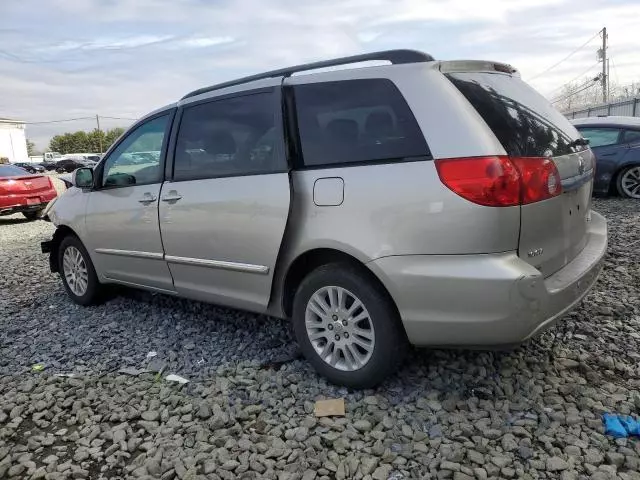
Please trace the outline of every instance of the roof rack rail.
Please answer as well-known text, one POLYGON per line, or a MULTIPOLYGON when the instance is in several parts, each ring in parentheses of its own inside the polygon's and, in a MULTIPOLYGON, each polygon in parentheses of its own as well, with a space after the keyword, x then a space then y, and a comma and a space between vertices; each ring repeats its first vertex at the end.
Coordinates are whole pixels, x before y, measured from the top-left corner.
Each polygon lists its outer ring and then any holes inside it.
POLYGON ((434 58, 429 54, 414 50, 402 49, 396 49, 343 57, 293 66, 244 77, 234 80, 195 90, 182 97, 182 100, 208 92, 257 80, 282 76, 287 77, 294 73, 336 66, 369 61, 388 61, 393 64, 416 63, 434 61, 434 58))

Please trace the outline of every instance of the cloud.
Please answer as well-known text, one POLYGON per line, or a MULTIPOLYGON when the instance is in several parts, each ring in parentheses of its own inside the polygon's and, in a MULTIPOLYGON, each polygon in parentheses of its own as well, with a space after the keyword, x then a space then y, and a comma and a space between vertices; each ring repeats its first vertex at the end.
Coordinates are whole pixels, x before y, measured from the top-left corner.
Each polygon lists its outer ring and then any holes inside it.
MULTIPOLYGON (((86 0, 51 0, 34 7, 32 2, 3 2, 0 15, 10 28, 0 29, 0 115, 28 120, 48 120, 100 115, 133 118, 175 100, 191 89, 249 74, 298 63, 389 48, 411 48, 426 51, 441 59, 467 58, 500 60, 516 66, 525 80, 545 70, 607 25, 615 71, 620 83, 640 80, 640 53, 637 48, 637 20, 640 16, 638 0, 485 0, 269 0, 86 0)), ((598 74, 595 52, 600 39, 595 38, 585 48, 532 82, 535 87, 549 94, 579 73, 598 74)), ((80 128, 93 128, 93 122, 74 122, 49 126, 27 126, 27 134, 44 147, 51 133, 80 128)))
POLYGON ((52 52, 64 52, 78 50, 92 51, 93 50, 114 50, 136 48, 166 42, 174 38, 172 35, 137 35, 135 36, 120 38, 112 38, 106 37, 84 42, 72 41, 64 41, 58 44, 43 48, 39 51, 43 53, 52 52))
POLYGON ((179 46, 198 48, 215 46, 220 45, 228 44, 234 42, 234 38, 230 36, 226 36, 224 37, 199 37, 189 38, 182 40, 179 44, 179 46))

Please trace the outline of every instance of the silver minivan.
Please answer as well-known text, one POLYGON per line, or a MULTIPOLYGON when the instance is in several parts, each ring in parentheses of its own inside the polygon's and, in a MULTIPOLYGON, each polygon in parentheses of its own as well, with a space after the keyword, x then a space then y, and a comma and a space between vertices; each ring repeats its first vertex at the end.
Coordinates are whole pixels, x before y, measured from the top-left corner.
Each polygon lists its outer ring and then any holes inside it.
POLYGON ((53 272, 59 272, 69 297, 83 306, 99 301, 103 284, 115 283, 291 319, 302 352, 319 372, 333 382, 354 387, 374 386, 397 368, 409 344, 421 346, 501 346, 521 343, 549 326, 582 299, 596 281, 607 243, 606 220, 590 208, 595 158, 575 128, 507 64, 481 61, 438 61, 419 51, 395 50, 338 59, 277 70, 197 90, 139 120, 108 151, 95 169, 81 168, 73 173, 73 184, 45 213, 57 228, 52 240, 42 243, 53 272))

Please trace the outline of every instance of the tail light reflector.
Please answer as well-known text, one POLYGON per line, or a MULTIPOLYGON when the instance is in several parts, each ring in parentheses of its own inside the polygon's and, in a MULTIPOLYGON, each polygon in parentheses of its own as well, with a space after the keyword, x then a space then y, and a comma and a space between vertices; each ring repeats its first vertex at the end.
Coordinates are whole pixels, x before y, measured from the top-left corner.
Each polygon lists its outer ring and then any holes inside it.
POLYGON ((532 203, 556 196, 561 193, 561 180, 555 164, 551 158, 543 157, 523 157, 487 156, 444 159, 439 159, 434 162, 439 176, 444 185, 460 196, 476 204, 495 207, 505 207, 532 203))

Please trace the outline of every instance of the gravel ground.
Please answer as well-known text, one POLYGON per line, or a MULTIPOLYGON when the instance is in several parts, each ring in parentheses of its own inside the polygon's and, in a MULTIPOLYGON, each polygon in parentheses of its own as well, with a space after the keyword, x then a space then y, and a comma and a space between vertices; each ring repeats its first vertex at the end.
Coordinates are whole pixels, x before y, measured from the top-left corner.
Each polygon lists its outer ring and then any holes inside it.
POLYGON ((554 329, 512 352, 414 351, 400 373, 375 390, 356 392, 328 385, 299 357, 286 324, 270 318, 152 294, 124 290, 99 307, 81 308, 68 301, 59 279, 48 271, 47 258, 39 252, 39 241, 51 235, 53 227, 45 222, 27 223, 17 216, 0 219, 0 478, 202 478, 355 479, 452 478, 456 480, 496 478, 640 479, 640 440, 604 437, 600 418, 601 412, 640 413, 640 325, 639 204, 630 200, 606 199, 595 201, 595 208, 606 215, 610 223, 610 247, 603 273, 592 294, 554 329), (344 396, 347 413, 345 418, 317 419, 312 415, 314 400, 344 396), (185 385, 174 384, 153 373, 130 375, 117 372, 125 366, 179 374, 191 381, 185 385), (42 374, 30 371, 36 362, 46 365, 42 374), (75 374, 74 378, 56 377, 55 373, 75 374), (147 361, 150 350, 158 354, 147 361))

